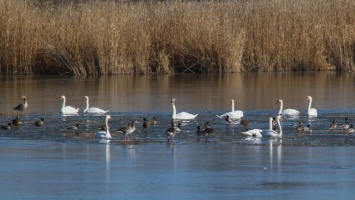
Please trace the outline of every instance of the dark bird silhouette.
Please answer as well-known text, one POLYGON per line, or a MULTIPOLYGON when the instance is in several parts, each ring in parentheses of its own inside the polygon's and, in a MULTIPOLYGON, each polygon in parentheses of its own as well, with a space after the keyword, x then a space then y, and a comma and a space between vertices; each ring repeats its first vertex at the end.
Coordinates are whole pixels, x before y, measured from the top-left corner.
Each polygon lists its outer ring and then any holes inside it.
POLYGON ((43 126, 44 124, 44 119, 43 116, 40 120, 34 123, 35 126, 43 126))
POLYGON ((74 124, 76 125, 68 126, 67 129, 70 130, 78 130, 80 125, 79 123, 74 124))
POLYGON ((10 123, 6 124, 8 125, 3 125, 2 124, 1 129, 8 130, 12 129, 12 124, 10 123))

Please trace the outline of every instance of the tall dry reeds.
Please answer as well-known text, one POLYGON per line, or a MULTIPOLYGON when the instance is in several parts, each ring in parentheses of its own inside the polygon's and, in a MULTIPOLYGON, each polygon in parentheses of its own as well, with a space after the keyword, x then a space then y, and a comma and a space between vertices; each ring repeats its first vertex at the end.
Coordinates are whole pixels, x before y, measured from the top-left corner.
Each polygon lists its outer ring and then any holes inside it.
POLYGON ((73 3, 62 3, 62 1, 39 0, 35 1, 0 0, 0 74, 64 74, 83 75, 148 73, 203 72, 273 71, 311 70, 334 70, 351 71, 355 69, 355 11, 355 3, 350 0, 316 0, 312 1, 306 0, 295 1, 291 0, 221 1, 99 1, 95 0, 83 1, 78 0, 73 3))

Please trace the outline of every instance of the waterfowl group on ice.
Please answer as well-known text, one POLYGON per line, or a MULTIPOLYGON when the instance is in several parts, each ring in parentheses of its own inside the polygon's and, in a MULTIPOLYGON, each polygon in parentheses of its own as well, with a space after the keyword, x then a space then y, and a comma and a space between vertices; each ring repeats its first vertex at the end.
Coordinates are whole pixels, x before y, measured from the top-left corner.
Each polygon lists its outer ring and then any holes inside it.
MULTIPOLYGON (((253 124, 245 118, 243 111, 239 110, 235 110, 235 103, 233 99, 231 101, 231 111, 216 116, 221 119, 223 123, 232 125, 239 124, 245 129, 240 133, 246 136, 259 138, 264 137, 282 138, 282 127, 281 123, 285 118, 283 117, 300 116, 300 111, 293 109, 283 109, 284 103, 282 99, 277 100, 277 102, 280 106, 276 117, 269 117, 269 129, 249 129, 247 128, 253 124)), ((181 131, 181 124, 179 120, 187 123, 196 118, 200 114, 193 114, 186 112, 177 112, 177 99, 173 98, 171 99, 172 113, 170 126, 166 130, 167 142, 172 142, 177 133, 181 131)), ((90 107, 88 95, 82 97, 85 101, 85 108, 82 113, 86 114, 105 115, 105 126, 102 126, 95 134, 95 138, 108 139, 112 138, 110 131, 109 120, 112 119, 111 115, 106 115, 110 110, 105 110, 95 107, 90 107)), ((23 102, 13 109, 19 112, 11 123, 1 126, 2 129, 8 130, 12 129, 12 126, 18 126, 22 124, 21 115, 28 107, 28 103, 25 96, 22 96, 23 102)), ((128 125, 117 129, 113 132, 123 133, 125 138, 125 142, 130 141, 130 135, 136 131, 136 124, 140 122, 133 120, 128 125)), ((79 115, 79 108, 66 105, 66 98, 63 94, 60 98, 62 101, 62 106, 59 113, 63 115, 79 115)), ((199 125, 197 127, 196 134, 199 142, 201 136, 208 138, 208 134, 213 132, 213 128, 210 127, 210 122, 206 122, 203 127, 199 125)), ((308 95, 305 99, 309 101, 308 105, 307 114, 310 118, 318 116, 317 110, 312 107, 312 97, 308 95)), ((347 116, 343 125, 339 126, 339 130, 343 130, 344 132, 353 133, 354 131, 353 125, 349 125, 349 119, 347 116)), ((154 116, 151 120, 143 119, 143 129, 147 130, 149 126, 158 124, 156 116, 154 116)), ((304 126, 301 120, 296 128, 297 132, 303 131, 306 132, 312 132, 310 125, 304 126)), ((329 130, 332 131, 337 130, 338 126, 336 119, 329 125, 329 130)), ((42 117, 40 120, 33 123, 36 126, 43 126, 45 121, 42 117)), ((67 130, 78 130, 80 124, 78 123, 73 126, 68 126, 67 130)))

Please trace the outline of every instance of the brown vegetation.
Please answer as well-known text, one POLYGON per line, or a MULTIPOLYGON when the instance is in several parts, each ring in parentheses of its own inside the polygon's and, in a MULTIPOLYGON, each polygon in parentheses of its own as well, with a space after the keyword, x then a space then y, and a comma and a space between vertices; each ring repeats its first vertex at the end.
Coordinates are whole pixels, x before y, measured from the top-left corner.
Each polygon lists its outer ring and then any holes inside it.
POLYGON ((58 74, 91 75, 110 74, 196 72, 211 72, 270 71, 317 70, 328 70, 351 71, 355 69, 355 3, 351 0, 299 0, 258 0, 248 1, 244 0, 206 1, 197 2, 193 1, 77 1, 73 3, 59 3, 62 1, 36 0, 31 1, 11 0, 0 0, 0 74, 58 74))

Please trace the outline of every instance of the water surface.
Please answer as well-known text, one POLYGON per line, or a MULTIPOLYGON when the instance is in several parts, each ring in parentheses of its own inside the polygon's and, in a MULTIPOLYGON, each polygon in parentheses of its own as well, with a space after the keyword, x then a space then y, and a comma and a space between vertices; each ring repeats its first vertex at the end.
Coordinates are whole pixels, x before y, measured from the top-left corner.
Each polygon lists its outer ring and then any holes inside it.
POLYGON ((355 164, 354 157, 355 135, 336 130, 331 132, 328 128, 333 118, 343 125, 345 117, 349 117, 352 125, 355 118, 354 101, 355 81, 353 73, 321 72, 323 73, 257 73, 214 75, 111 76, 99 77, 14 77, 8 76, 0 78, 0 124, 6 124, 16 117, 13 108, 21 102, 20 96, 26 95, 30 107, 21 115, 23 124, 10 130, 0 130, 0 198, 5 199, 182 199, 253 199, 257 198, 270 199, 289 199, 312 198, 333 199, 337 197, 344 199, 353 198, 352 187, 355 181, 353 177, 355 164), (227 125, 215 116, 230 111, 230 100, 235 99, 237 109, 243 110, 246 119, 252 122, 251 128, 268 129, 268 117, 277 115, 279 106, 275 103, 280 98, 284 100, 284 108, 293 108, 302 112, 298 118, 287 118, 282 123, 283 139, 257 138, 247 138, 240 133, 245 129, 240 124, 227 125), (93 137, 99 126, 104 124, 104 116, 82 114, 85 103, 81 97, 85 95, 89 96, 92 105, 109 111, 113 118, 110 122, 113 138, 110 142, 97 140, 93 137), (166 143, 165 131, 170 125, 172 110, 170 101, 172 97, 178 99, 177 110, 200 114, 195 120, 182 121, 182 130, 170 145, 166 143), (124 135, 112 131, 133 120, 138 120, 137 131, 131 136, 132 142, 124 142, 124 135), (67 95, 67 105, 81 108, 78 116, 61 116, 59 113, 62 103, 59 95, 67 95), (197 125, 203 126, 209 120, 215 131, 207 137, 198 139, 195 133, 197 125), (312 107, 318 108, 318 117, 310 118, 305 114, 308 103, 304 98, 310 94, 314 99, 312 107), (158 125, 150 126, 146 131, 142 129, 143 117, 149 120, 154 116, 158 117, 158 125), (301 120, 312 127, 313 132, 297 132, 296 127, 301 120), (36 128, 33 123, 41 117, 45 117, 45 126, 36 128), (68 131, 66 127, 80 122, 80 130, 68 131))

